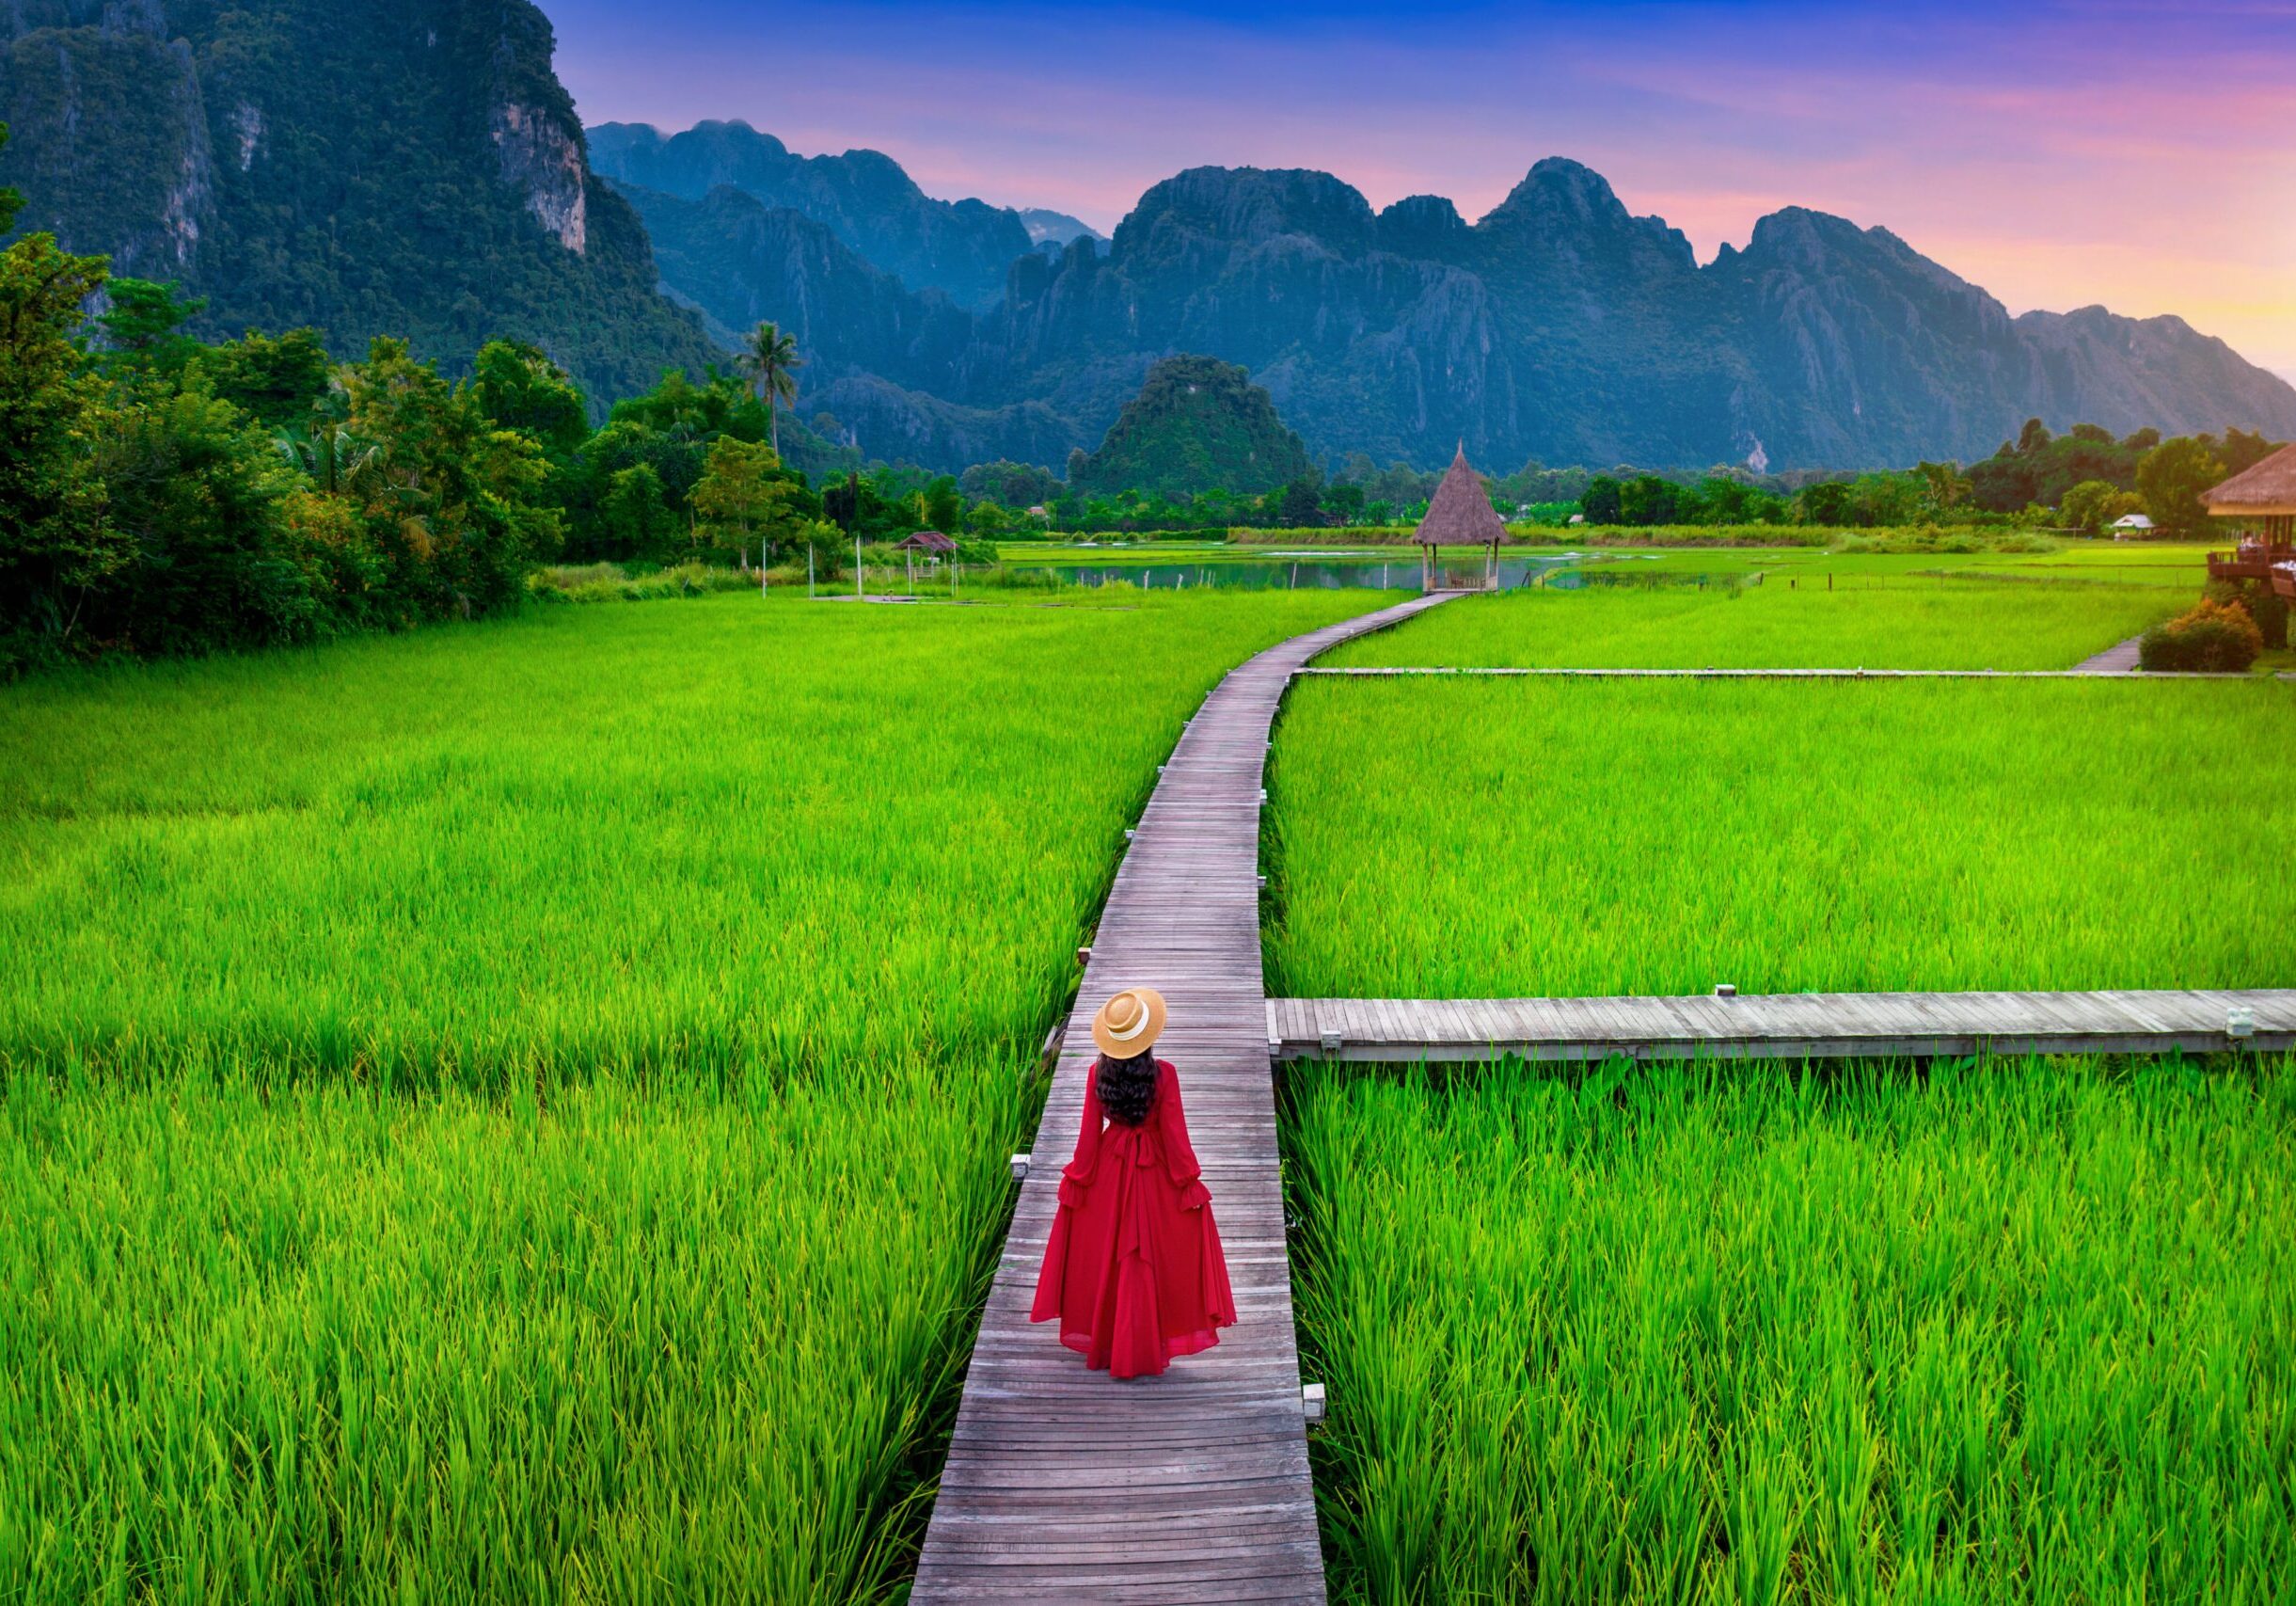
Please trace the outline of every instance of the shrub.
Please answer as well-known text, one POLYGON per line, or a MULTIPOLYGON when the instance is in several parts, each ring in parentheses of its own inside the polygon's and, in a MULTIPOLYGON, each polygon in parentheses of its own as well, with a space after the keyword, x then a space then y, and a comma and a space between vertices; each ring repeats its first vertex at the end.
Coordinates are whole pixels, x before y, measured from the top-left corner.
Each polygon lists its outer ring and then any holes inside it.
POLYGON ((2254 618, 2241 606, 2204 598, 2193 610, 2146 632, 2140 643, 2140 662, 2143 669, 2157 672, 2245 673, 2262 650, 2262 636, 2254 618))
POLYGON ((2243 609, 2256 623, 2265 648, 2287 648, 2289 604, 2265 581, 2216 580, 2209 582, 2203 595, 2211 601, 2235 605, 2243 609))

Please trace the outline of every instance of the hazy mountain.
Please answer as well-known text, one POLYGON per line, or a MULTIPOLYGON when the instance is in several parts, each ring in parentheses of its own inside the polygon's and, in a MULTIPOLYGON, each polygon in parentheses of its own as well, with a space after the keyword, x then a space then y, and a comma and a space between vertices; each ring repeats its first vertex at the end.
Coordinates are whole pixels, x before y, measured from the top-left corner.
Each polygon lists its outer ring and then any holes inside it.
POLYGON ((669 136, 647 124, 603 123, 589 130, 592 159, 601 175, 694 201, 728 185, 772 208, 791 209, 825 226, 840 242, 912 290, 939 289, 967 307, 991 306, 1002 293, 1008 263, 1031 249, 1036 238, 1018 213, 974 199, 943 201, 926 196, 894 159, 868 149, 814 157, 795 156, 781 141, 740 121, 710 121, 669 136))
MULTIPOLYGON (((1886 232, 1796 207, 1765 217, 1747 246, 1702 267, 1678 230, 1628 213, 1601 176, 1576 163, 1547 158, 1487 215, 1470 226, 1445 199, 1415 196, 1376 214, 1354 188, 1320 171, 1194 168, 1150 188, 1102 251, 1074 246, 1013 263, 999 303, 973 317, 968 335, 923 304, 842 327, 813 321, 819 380, 870 375, 869 417, 901 439, 944 436, 936 407, 964 408, 969 436, 994 429, 999 409, 1035 402, 1071 421, 1070 443, 1091 447, 1158 357, 1194 351, 1244 365, 1314 452, 1440 464, 1462 438, 1478 461, 1702 466, 1749 461, 1773 469, 1902 465, 1923 457, 1981 458, 2028 417, 2175 431, 2236 426, 2296 435, 2296 390, 2175 319, 2130 320, 2098 310, 2012 318, 1998 301, 1886 232), (932 331, 879 358, 883 329, 932 331)), ((782 253, 746 269, 740 310, 820 304, 806 258, 782 253)), ((709 307, 733 304, 722 284, 707 294, 669 278, 709 307)), ((1025 434, 1041 440, 1045 421, 1032 411, 1025 434)))
POLYGON ((1080 220, 1059 212, 1039 208, 1021 208, 1018 214, 1032 242, 1040 249, 1057 249, 1081 237, 1092 240, 1096 246, 1106 245, 1106 238, 1080 220))
POLYGON ((714 355, 696 320, 661 297, 646 237, 631 209, 590 174, 578 119, 552 72, 549 23, 526 0, 405 0, 350 9, 309 0, 243 0, 230 9, 200 0, 14 0, 0 11, 0 119, 14 129, 0 173, 27 196, 22 230, 54 230, 71 249, 109 254, 119 272, 182 282, 209 299, 205 333, 315 324, 339 356, 356 356, 374 333, 409 335, 419 352, 463 364, 492 335, 525 337, 551 352, 598 398, 648 383, 666 365, 697 365, 714 355))

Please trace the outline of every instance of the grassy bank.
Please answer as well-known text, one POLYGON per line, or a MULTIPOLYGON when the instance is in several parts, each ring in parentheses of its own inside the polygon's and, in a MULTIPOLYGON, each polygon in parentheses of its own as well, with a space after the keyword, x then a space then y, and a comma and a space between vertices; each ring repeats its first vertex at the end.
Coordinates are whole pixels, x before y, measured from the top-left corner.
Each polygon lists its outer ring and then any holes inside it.
POLYGON ((2296 1067, 2030 1061, 1804 1072, 1778 1066, 1496 1069, 1449 1085, 1348 1066, 1295 1072, 1289 1088, 1288 1161, 1301 1261, 1296 1277, 1306 1370, 1329 1385, 1333 1414, 1315 1449, 1334 1598, 1382 1601, 2272 1601, 2296 1571, 2289 1479, 2296 1432, 2296 1067))
POLYGON ((1291 693, 1273 755, 1268 853, 1275 891, 1266 932, 1271 991, 1300 996, 1493 996, 1702 993, 1726 980, 1746 991, 2285 985, 2296 888, 2264 868, 2263 847, 2296 832, 2296 806, 2272 761, 2296 725, 2296 688, 2271 682, 1308 681, 1291 693))
POLYGON ((50 677, 0 696, 0 1579, 20 1598, 872 1599, 898 1588, 931 1449, 1010 1198, 1003 1163, 1034 1120, 1034 1051, 1074 982, 1073 955, 1159 760, 1218 675, 1257 647, 1380 601, 1374 593, 1135 598, 1130 608, 866 608, 731 596, 664 607, 574 608, 324 650, 50 677))

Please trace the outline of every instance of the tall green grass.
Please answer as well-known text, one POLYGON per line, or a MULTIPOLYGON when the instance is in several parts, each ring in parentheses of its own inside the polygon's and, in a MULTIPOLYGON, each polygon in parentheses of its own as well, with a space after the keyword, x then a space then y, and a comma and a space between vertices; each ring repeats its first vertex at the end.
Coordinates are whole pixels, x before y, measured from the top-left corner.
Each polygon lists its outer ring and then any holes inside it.
POLYGON ((1344 1066, 1296 1071, 1288 1090, 1290 1190, 1302 1224, 1296 1282, 1306 1370, 1328 1383, 1333 1413, 1314 1450, 1335 1598, 1375 1601, 2266 1602, 2283 1598, 2296 1561, 2296 1066, 1992 1061, 1912 1070, 1867 1065, 1814 1073, 1774 1065, 1597 1067, 1579 1074, 1502 1067, 1451 1085, 1344 1066))
POLYGON ((1275 884, 1265 932, 1271 991, 1299 996, 1498 996, 1703 993, 1724 980, 1746 992, 2278 986, 2289 982, 2296 883, 2271 868, 2272 845, 2296 836, 2296 800, 2276 759, 2296 731, 2296 688, 2269 682, 1308 681, 1291 693, 1274 751, 1266 853, 1275 884))
POLYGON ((1401 627, 1335 650, 1330 664, 1587 667, 1808 667, 2061 669, 2143 630, 2189 604, 2192 592, 2128 585, 1940 582, 1924 585, 1907 576, 1888 576, 1889 584, 1824 589, 1824 580, 1800 575, 1794 586, 1776 577, 1753 587, 1650 590, 1597 586, 1582 590, 1526 589, 1449 604, 1401 627))
POLYGON ((1162 756, 1206 690, 1248 651, 1382 600, 1373 593, 1142 597, 1130 609, 888 609, 726 596, 673 608, 574 609, 302 654, 126 669, 25 683, 0 693, 0 1600, 870 1600, 896 1594, 1010 1195, 1002 1159, 1024 1142, 1040 1092, 1033 1056, 1074 981, 1073 953, 1162 756))

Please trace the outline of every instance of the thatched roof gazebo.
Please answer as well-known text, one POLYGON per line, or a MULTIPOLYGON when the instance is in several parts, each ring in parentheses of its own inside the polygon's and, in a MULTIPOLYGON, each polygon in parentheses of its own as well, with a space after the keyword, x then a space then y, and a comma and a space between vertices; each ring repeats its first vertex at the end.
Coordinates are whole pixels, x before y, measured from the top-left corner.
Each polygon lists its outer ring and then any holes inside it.
POLYGON ((1504 522, 1492 505, 1481 481, 1465 458, 1463 441, 1453 461, 1439 485, 1413 537, 1421 549, 1423 590, 1432 586, 1437 548, 1476 547, 1485 548, 1486 559, 1483 585, 1489 589, 1496 584, 1497 549, 1505 535, 1504 522))
POLYGON ((936 556, 944 555, 955 550, 958 545, 953 538, 937 531, 922 529, 896 544, 898 549, 927 553, 936 556))
POLYGON ((2296 444, 2291 444, 2201 494, 2201 501, 2212 517, 2240 520, 2241 526, 2233 552, 2209 554, 2210 579, 2268 580, 2281 596, 2296 597, 2296 444))

